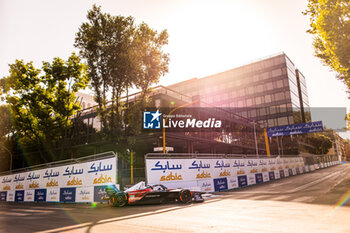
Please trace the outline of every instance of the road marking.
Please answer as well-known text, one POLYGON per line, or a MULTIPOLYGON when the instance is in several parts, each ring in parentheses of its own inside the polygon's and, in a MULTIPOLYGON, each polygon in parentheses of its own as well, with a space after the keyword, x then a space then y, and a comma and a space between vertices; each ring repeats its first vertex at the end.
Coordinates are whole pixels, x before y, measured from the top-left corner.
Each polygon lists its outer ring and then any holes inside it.
POLYGON ((249 199, 256 200, 270 200, 270 197, 272 196, 268 195, 257 195, 259 196, 254 196, 251 198, 249 199))
POLYGON ((5 215, 14 216, 21 216, 19 217, 30 215, 29 213, 22 213, 10 212, 0 211, 0 216, 5 216, 3 215, 7 216, 5 215))
POLYGON ((279 195, 281 196, 277 196, 269 199, 275 201, 286 200, 290 198, 290 196, 286 195, 279 195))
MULTIPOLYGON (((57 210, 73 210, 73 208, 59 207, 52 207, 38 206, 33 206, 34 209, 42 209, 57 210)), ((89 208, 91 207, 90 205, 89 208)))
POLYGON ((50 210, 43 210, 27 209, 11 209, 11 211, 19 211, 23 212, 38 213, 51 213, 55 211, 50 210))
POLYGON ((338 171, 333 173, 332 173, 322 178, 311 182, 298 187, 288 192, 289 193, 297 192, 304 189, 314 185, 322 182, 330 177, 337 175, 342 171, 338 171))
POLYGON ((294 202, 312 202, 313 198, 314 197, 303 196, 305 197, 301 197, 291 200, 294 202))

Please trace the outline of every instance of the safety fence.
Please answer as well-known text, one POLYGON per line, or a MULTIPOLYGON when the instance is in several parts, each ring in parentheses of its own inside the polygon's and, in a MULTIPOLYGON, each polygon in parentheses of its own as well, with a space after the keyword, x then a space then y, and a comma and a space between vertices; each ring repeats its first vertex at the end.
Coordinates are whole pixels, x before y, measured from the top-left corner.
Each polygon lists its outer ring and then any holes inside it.
POLYGON ((0 201, 15 202, 88 202, 101 202, 104 195, 105 197, 105 188, 109 185, 117 183, 117 155, 113 152, 106 153, 85 157, 78 160, 64 161, 64 165, 59 166, 57 162, 24 169, 21 172, 17 171, 13 174, 9 174, 0 176, 0 201))
POLYGON ((248 156, 245 158, 240 158, 236 155, 215 155, 211 158, 207 155, 196 155, 185 157, 180 155, 168 156, 160 156, 156 154, 146 154, 146 175, 148 184, 162 184, 170 188, 188 188, 192 190, 198 190, 206 192, 212 192, 223 191, 247 186, 270 181, 313 171, 320 168, 323 168, 339 164, 339 161, 330 161, 309 165, 304 163, 303 157, 273 158, 252 158, 248 156))

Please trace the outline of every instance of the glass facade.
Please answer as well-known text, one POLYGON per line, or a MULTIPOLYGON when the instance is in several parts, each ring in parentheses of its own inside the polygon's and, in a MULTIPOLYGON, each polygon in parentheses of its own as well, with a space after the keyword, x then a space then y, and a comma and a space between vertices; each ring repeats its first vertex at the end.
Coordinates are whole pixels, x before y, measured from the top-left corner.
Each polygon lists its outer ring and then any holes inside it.
POLYGON ((229 107, 239 115, 256 121, 263 127, 271 127, 299 123, 300 121, 311 120, 311 118, 305 117, 305 113, 304 109, 309 107, 305 78, 295 67, 289 58, 283 53, 278 55, 214 75, 199 79, 194 79, 169 86, 170 88, 190 96, 199 95, 202 101, 218 107, 229 107))

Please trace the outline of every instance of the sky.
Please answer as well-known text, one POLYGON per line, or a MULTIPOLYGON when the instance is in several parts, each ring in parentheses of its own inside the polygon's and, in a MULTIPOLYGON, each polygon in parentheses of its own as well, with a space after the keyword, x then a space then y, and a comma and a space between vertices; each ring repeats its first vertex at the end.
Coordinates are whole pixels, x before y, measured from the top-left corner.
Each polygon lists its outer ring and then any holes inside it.
MULTIPOLYGON (((312 42, 313 36, 305 32, 309 27, 309 17, 302 14, 307 6, 307 0, 217 0, 213 1, 199 0, 111 0, 107 1, 73 0, 59 0, 55 1, 41 0, 0 0, 0 77, 8 75, 8 64, 14 63, 15 59, 23 59, 27 62, 32 61, 39 68, 42 61, 50 61, 55 57, 67 59, 73 51, 78 52, 73 46, 75 35, 80 25, 86 21, 86 14, 94 3, 102 7, 102 11, 114 15, 133 16, 136 23, 146 22, 150 27, 160 31, 166 29, 169 35, 169 43, 164 49, 170 56, 169 73, 162 77, 159 84, 168 85, 195 77, 199 78, 221 72, 282 51, 290 58, 306 78, 310 107, 346 107, 349 113, 350 104, 344 84, 335 78, 335 73, 331 72, 329 68, 322 65, 319 59, 315 57, 312 42)), ((349 133, 345 136, 350 137, 349 133)))

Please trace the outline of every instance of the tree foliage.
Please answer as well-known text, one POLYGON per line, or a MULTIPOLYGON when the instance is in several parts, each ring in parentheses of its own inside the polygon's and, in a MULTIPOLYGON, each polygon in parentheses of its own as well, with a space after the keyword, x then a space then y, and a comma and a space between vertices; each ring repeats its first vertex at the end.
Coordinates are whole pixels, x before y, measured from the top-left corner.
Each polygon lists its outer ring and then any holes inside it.
POLYGON ((330 138, 324 135, 315 133, 312 137, 309 138, 309 143, 315 148, 310 148, 309 151, 310 153, 317 154, 327 154, 332 146, 332 142, 330 138))
POLYGON ((79 103, 77 103, 75 95, 78 90, 85 88, 88 84, 89 80, 86 74, 86 66, 80 60, 80 58, 73 53, 66 62, 59 58, 54 58, 52 62, 43 62, 42 70, 35 68, 32 62, 26 63, 22 60, 16 60, 15 63, 10 65, 9 76, 1 80, 4 84, 3 89, 9 107, 16 136, 19 138, 21 143, 37 146, 41 151, 42 161, 49 161, 54 159, 54 155, 53 151, 56 142, 64 137, 64 132, 72 125, 71 118, 80 108, 79 103))
POLYGON ((315 36, 313 44, 315 51, 315 55, 320 58, 323 63, 339 74, 336 76, 345 83, 350 90, 350 0, 309 0, 307 10, 303 13, 310 16, 310 27, 312 28, 307 31, 315 36))
POLYGON ((102 123, 102 134, 107 138, 119 142, 125 140, 125 134, 130 133, 136 133, 134 129, 127 130, 134 124, 128 124, 129 112, 132 112, 131 108, 141 109, 140 104, 134 104, 129 107, 127 99, 122 99, 123 96, 128 95, 129 88, 136 88, 141 89, 142 95, 140 99, 143 104, 146 102, 146 96, 151 85, 158 82, 161 75, 164 75, 168 70, 169 54, 162 52, 162 47, 168 43, 168 35, 165 30, 159 33, 151 28, 145 23, 136 26, 132 17, 116 16, 101 12, 101 7, 94 5, 92 9, 88 11, 87 18, 89 20, 81 25, 75 39, 75 46, 80 49, 80 55, 87 61, 88 67, 88 74, 91 79, 91 86, 94 92, 95 100, 98 105, 98 113, 102 123))

